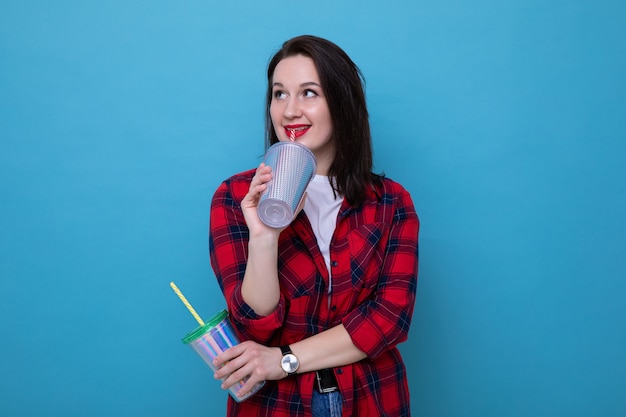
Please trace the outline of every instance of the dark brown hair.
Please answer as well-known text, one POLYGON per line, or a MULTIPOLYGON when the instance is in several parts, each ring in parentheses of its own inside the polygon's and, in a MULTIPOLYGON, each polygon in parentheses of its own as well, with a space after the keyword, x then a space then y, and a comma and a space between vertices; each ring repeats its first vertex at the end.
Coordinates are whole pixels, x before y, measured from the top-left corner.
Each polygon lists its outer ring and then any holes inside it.
POLYGON ((367 187, 380 184, 382 177, 372 172, 373 158, 369 120, 364 90, 364 78, 360 70, 345 52, 335 44, 327 40, 309 35, 303 35, 291 39, 285 42, 282 47, 270 60, 267 71, 266 120, 266 146, 270 146, 278 141, 270 115, 270 107, 273 96, 272 91, 273 73, 280 60, 297 55, 302 55, 313 59, 329 109, 333 126, 332 139, 335 145, 335 156, 327 174, 336 180, 335 191, 342 195, 352 206, 358 206, 365 200, 367 187))

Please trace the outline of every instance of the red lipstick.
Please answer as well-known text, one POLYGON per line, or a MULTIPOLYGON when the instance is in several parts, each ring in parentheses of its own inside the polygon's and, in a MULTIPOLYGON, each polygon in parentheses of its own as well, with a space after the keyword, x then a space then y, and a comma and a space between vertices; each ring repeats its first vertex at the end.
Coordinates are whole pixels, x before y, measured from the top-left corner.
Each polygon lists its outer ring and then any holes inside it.
POLYGON ((294 140, 302 136, 309 130, 310 126, 311 125, 301 124, 296 124, 292 125, 288 125, 284 126, 284 130, 287 136, 293 140, 294 140))

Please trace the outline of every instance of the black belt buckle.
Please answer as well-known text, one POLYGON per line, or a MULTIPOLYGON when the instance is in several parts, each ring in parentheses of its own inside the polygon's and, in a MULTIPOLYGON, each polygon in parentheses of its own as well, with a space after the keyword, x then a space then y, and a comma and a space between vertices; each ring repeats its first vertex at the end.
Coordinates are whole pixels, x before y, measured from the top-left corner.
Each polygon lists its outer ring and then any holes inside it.
POLYGON ((318 392, 323 393, 329 393, 338 390, 338 385, 334 373, 331 369, 324 369, 316 372, 316 380, 315 385, 318 392))

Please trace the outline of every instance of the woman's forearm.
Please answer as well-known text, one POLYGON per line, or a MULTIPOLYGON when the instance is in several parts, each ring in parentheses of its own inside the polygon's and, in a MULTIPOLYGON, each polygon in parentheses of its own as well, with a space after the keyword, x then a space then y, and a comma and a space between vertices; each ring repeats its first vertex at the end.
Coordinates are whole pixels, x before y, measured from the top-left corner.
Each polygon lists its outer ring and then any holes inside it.
POLYGON ((277 268, 277 258, 278 244, 277 239, 271 236, 264 236, 259 238, 251 239, 248 244, 248 260, 241 288, 243 300, 258 314, 262 316, 270 315, 276 308, 280 298, 280 291, 277 268))
POLYGON ((313 336, 290 345, 293 352, 298 358, 300 362, 298 373, 314 371, 322 369, 348 365, 359 361, 367 357, 365 353, 356 347, 344 326, 341 324, 332 328, 313 336))

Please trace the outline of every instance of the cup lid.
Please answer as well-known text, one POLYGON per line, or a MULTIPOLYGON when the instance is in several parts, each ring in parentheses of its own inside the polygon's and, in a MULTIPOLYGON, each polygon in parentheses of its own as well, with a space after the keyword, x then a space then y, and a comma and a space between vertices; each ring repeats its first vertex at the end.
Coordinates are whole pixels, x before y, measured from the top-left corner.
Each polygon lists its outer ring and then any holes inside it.
POLYGON ((198 327, 186 335, 182 340, 183 344, 188 344, 192 342, 197 339, 224 320, 228 315, 227 310, 223 310, 218 313, 202 326, 198 327))

